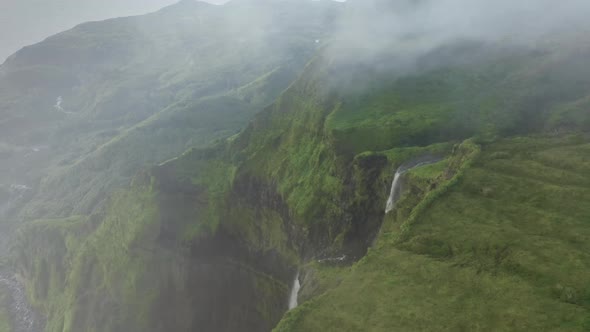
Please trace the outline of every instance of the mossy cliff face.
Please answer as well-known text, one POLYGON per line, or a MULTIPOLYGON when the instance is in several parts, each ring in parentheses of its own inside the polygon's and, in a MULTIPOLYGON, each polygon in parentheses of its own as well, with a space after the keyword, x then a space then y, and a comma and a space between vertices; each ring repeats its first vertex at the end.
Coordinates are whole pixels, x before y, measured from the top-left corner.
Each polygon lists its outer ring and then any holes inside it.
POLYGON ((557 331, 586 331, 590 325, 590 310, 588 299, 588 243, 582 239, 588 236, 590 211, 584 202, 590 193, 590 187, 587 179, 590 137, 576 135, 561 137, 536 137, 508 139, 484 145, 461 158, 451 158, 451 162, 463 160, 463 165, 451 180, 442 182, 433 190, 423 190, 447 176, 442 163, 408 173, 406 190, 394 213, 387 216, 377 243, 362 260, 350 267, 315 262, 306 268, 312 275, 312 280, 303 282, 316 290, 313 298, 286 315, 275 331, 405 331, 428 330, 453 331, 463 330, 518 331, 546 330, 557 331))
MULTIPOLYGON (((302 259, 343 252, 352 257, 361 257, 370 241, 368 234, 376 234, 382 215, 382 199, 373 199, 371 192, 385 193, 387 187, 381 173, 390 163, 385 155, 340 156, 331 148, 330 135, 324 130, 324 119, 337 105, 332 98, 304 98, 305 94, 321 90, 312 83, 303 81, 296 84, 275 104, 260 114, 243 134, 211 149, 190 151, 178 158, 137 176, 131 188, 114 195, 100 219, 96 229, 76 236, 63 227, 59 234, 63 236, 39 246, 23 237, 17 263, 26 262, 36 252, 45 263, 19 266, 33 289, 47 277, 47 270, 60 272, 50 292, 33 292, 34 301, 49 315, 48 331, 160 331, 164 330, 259 331, 269 330, 276 325, 287 308, 288 293, 293 276, 302 259), (56 248, 57 255, 45 255, 41 250, 45 245, 56 248), (68 248, 65 244, 72 237, 80 240, 76 247, 68 248)), ((24 235, 43 231, 33 225, 24 235)))
MULTIPOLYGON (((32 298, 49 316, 47 331, 161 331, 165 330, 186 331, 200 330, 231 331, 239 330, 250 331, 268 330, 278 321, 285 307, 284 293, 288 292, 287 286, 274 276, 248 264, 251 257, 230 235, 220 231, 191 245, 187 244, 180 238, 189 222, 174 224, 191 212, 176 210, 172 216, 168 213, 180 203, 190 207, 189 201, 198 197, 198 192, 182 191, 178 190, 169 195, 165 185, 148 176, 137 178, 132 188, 114 195, 104 219, 98 228, 73 247, 66 248, 62 243, 74 242, 72 231, 62 234, 48 243, 22 240, 23 249, 19 250, 19 261, 33 261, 35 266, 22 267, 23 275, 31 282, 32 298), (44 247, 62 251, 55 254, 43 253, 44 247), (21 256, 32 254, 31 250, 37 254, 37 258, 21 256), (43 285, 46 280, 52 280, 50 285, 43 285)), ((272 255, 268 254, 255 263, 280 269, 272 255)), ((35 225, 36 230, 25 231, 28 237, 40 230, 41 225, 35 225)))
MULTIPOLYGON (((463 294, 457 285, 475 280, 477 270, 453 270, 453 264, 480 265, 484 271, 493 257, 503 257, 493 244, 480 250, 464 248, 465 254, 447 264, 436 261, 458 251, 459 244, 447 245, 448 239, 439 239, 433 231, 427 237, 414 232, 443 200, 464 187, 479 156, 479 142, 489 142, 494 136, 518 133, 528 135, 551 128, 570 131, 588 130, 584 121, 566 125, 568 116, 586 117, 579 107, 587 96, 590 78, 582 73, 552 76, 568 66, 566 60, 579 59, 590 52, 537 55, 520 50, 463 64, 449 63, 396 80, 384 74, 361 77, 362 88, 352 89, 356 71, 344 73, 341 66, 321 57, 311 62, 302 76, 272 105, 260 113, 242 133, 208 149, 190 150, 181 156, 137 176, 131 188, 115 194, 102 214, 82 231, 68 223, 47 246, 55 249, 44 251, 29 236, 43 230, 38 224, 24 231, 16 262, 33 290, 31 296, 49 316, 48 331, 268 331, 277 324, 286 310, 290 285, 297 269, 305 265, 302 295, 313 300, 285 317, 278 330, 320 331, 326 329, 343 330, 434 329, 444 323, 451 331, 468 327, 466 316, 453 324, 433 318, 422 321, 418 310, 430 302, 420 290, 438 286, 438 299, 464 297, 466 302, 452 302, 456 311, 467 311, 468 304, 483 299, 475 296, 485 288, 471 287, 475 295, 463 294), (383 215, 394 170, 404 162, 426 154, 447 157, 442 162, 406 173, 405 194, 394 213, 383 215), (319 259, 345 255, 348 263, 361 259, 353 268, 316 264, 319 259), (401 306, 402 325, 394 325, 387 317, 395 303, 389 295, 409 301, 401 306), (439 284, 433 276, 452 275, 458 279, 439 284), (50 287, 39 287, 47 275, 56 275, 50 287), (553 91, 550 87, 559 88, 548 103, 541 102, 553 91), (27 264, 35 254, 43 264, 27 264), (403 288, 391 288, 413 282, 406 295, 403 288), (543 76, 553 78, 553 85, 541 80, 543 76), (535 115, 535 121, 524 124, 526 118, 535 115), (402 273, 406 270, 417 270, 416 275, 402 273), (478 139, 461 142, 475 135, 478 139), (375 247, 366 253, 376 238, 375 247), (429 271, 419 270, 423 263, 429 271)), ((482 303, 477 322, 492 322, 482 303)), ((502 290, 515 290, 518 283, 498 288, 502 290)), ((450 317, 449 313, 434 311, 442 317, 450 317)), ((583 292, 575 298, 585 303, 583 292)), ((427 220, 436 221, 438 214, 427 220)))

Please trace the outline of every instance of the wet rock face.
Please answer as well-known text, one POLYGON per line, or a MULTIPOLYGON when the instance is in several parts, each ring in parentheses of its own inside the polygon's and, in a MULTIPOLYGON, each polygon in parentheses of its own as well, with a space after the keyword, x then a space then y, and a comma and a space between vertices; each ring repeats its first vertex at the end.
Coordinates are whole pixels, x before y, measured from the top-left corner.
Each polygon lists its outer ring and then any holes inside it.
POLYGON ((24 287, 17 279, 15 275, 8 271, 0 271, 0 287, 5 288, 9 295, 9 312, 12 323, 13 332, 42 332, 44 323, 37 313, 32 309, 27 300, 24 287))

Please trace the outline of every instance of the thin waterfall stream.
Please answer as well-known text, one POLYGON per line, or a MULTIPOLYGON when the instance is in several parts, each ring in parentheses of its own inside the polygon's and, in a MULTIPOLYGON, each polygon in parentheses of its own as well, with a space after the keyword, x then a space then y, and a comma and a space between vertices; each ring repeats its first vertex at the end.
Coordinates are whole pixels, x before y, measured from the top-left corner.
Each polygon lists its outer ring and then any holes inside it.
POLYGON ((297 307, 298 305, 298 296, 301 286, 299 278, 299 273, 298 271, 294 279, 292 288, 291 289, 291 293, 289 298, 288 309, 291 310, 297 307))
POLYGON ((400 190, 400 179, 404 172, 400 169, 398 168, 395 173, 391 188, 389 197, 387 201, 385 212, 386 214, 393 210, 395 206, 395 204, 397 200, 397 194, 400 190))
MULTIPOLYGON (((430 155, 427 155, 405 163, 398 167, 395 173, 390 192, 386 205, 385 213, 388 213, 395 209, 395 206, 401 195, 402 188, 401 187, 403 175, 407 172, 418 167, 424 166, 436 163, 442 160, 443 158, 430 155)), ((298 306, 298 297, 301 287, 299 270, 297 272, 293 281, 288 303, 288 309, 291 310, 298 306)), ((334 258, 329 258, 318 260, 318 262, 340 262, 346 260, 346 255, 334 258)))
POLYGON ((395 206, 401 195, 402 176, 407 172, 411 170, 419 167, 428 165, 436 163, 442 160, 442 158, 430 156, 419 158, 413 161, 407 162, 398 167, 395 173, 394 178, 392 182, 390 193, 386 205, 385 212, 386 214, 394 210, 395 206))

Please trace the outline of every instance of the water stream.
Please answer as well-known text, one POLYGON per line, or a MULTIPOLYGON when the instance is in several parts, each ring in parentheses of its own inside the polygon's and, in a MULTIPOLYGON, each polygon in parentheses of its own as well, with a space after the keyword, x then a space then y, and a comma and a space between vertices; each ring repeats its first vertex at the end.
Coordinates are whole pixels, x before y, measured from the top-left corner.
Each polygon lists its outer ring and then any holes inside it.
POLYGON ((297 307, 298 305, 298 296, 301 286, 299 278, 299 272, 297 272, 297 273, 294 280, 289 299, 289 310, 291 310, 297 307))
POLYGON ((345 261, 347 257, 346 255, 341 255, 343 256, 335 257, 331 257, 320 259, 317 260, 318 263, 341 263, 345 261))
POLYGON ((397 200, 397 194, 400 190, 400 181, 399 181, 404 172, 400 169, 398 169, 395 174, 393 179, 389 197, 387 201, 385 212, 386 214, 393 210, 395 206, 395 204, 397 200))
POLYGON ((386 204, 385 212, 386 214, 392 211, 395 207, 395 206, 401 195, 402 187, 401 189, 402 180, 401 182, 402 175, 411 170, 415 168, 436 163, 442 160, 442 158, 431 156, 423 156, 412 161, 404 163, 396 170, 392 184, 389 197, 386 204))

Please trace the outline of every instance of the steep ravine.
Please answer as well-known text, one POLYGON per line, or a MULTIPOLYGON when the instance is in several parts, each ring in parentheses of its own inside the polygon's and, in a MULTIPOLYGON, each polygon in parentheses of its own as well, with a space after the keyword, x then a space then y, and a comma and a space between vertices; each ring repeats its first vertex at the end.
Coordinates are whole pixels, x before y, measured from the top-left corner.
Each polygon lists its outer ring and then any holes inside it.
MULTIPOLYGON (((577 240, 590 235, 588 225, 589 207, 578 202, 590 198, 589 165, 590 135, 567 135, 562 137, 519 137, 473 146, 466 158, 446 160, 437 164, 414 169, 405 176, 405 188, 395 210, 386 216, 379 239, 366 256, 351 268, 314 264, 301 274, 316 276, 316 295, 288 313, 276 329, 277 332, 342 331, 492 330, 497 331, 586 331, 590 325, 587 297, 588 267, 582 264, 588 258, 588 242, 577 240), (448 168, 456 168, 455 175, 449 178, 448 168), (419 187, 427 189, 426 195, 418 195, 419 187), (449 181, 431 182, 433 178, 449 181)), ((303 280, 302 295, 315 286, 311 281, 303 280)))
MULTIPOLYGON (((345 253, 339 256, 329 257, 314 257, 309 262, 304 262, 302 267, 303 273, 298 269, 294 279, 289 297, 289 311, 298 307, 299 303, 299 297, 302 287, 306 287, 317 288, 321 278, 314 274, 314 269, 320 267, 344 268, 355 263, 345 253), (301 280, 308 277, 310 280, 301 280)), ((443 160, 445 158, 432 154, 427 154, 419 156, 413 157, 396 168, 393 179, 389 197, 387 198, 385 214, 386 215, 395 209, 396 202, 401 199, 404 188, 402 188, 403 176, 409 172, 420 167, 435 164, 443 160)), ((322 291, 317 291, 317 289, 304 289, 304 301, 316 296, 321 295, 322 291)), ((424 195, 427 188, 421 188, 418 195, 415 190, 409 190, 414 195, 419 196, 412 199, 416 199, 424 195)), ((430 179, 432 185, 433 184, 444 179, 434 179, 430 179)), ((382 195, 375 194, 375 200, 382 195)), ((417 186, 417 184, 413 184, 405 183, 410 186, 417 186)), ((455 172, 451 169, 447 169, 448 172, 455 172)), ((346 273, 342 273, 342 278, 345 274, 346 273)))
MULTIPOLYGON (((43 332, 44 321, 37 311, 33 309, 27 299, 25 287, 13 269, 7 264, 0 264, 0 288, 7 293, 6 303, 0 303, 0 305, 5 306, 10 317, 10 323, 13 332, 43 332)), ((26 195, 30 188, 24 185, 10 185, 6 191, 8 195, 4 199, 0 204, 0 220, 4 221, 9 211, 26 195)), ((10 234, 14 234, 14 228, 5 225, 0 232, 0 259, 5 261, 9 256, 9 244, 10 234)))

